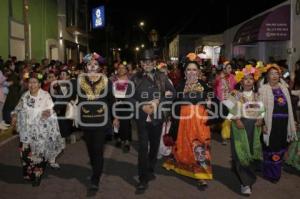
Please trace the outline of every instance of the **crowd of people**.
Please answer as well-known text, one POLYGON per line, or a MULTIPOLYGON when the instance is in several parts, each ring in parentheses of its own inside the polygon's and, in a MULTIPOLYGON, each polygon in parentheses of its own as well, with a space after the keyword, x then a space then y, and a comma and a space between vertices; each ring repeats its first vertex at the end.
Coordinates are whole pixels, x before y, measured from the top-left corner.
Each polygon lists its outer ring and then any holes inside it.
POLYGON ((279 182, 284 161, 300 171, 300 144, 297 140, 300 118, 300 60, 296 64, 294 72, 288 70, 284 62, 276 62, 272 60, 268 63, 252 60, 239 60, 225 61, 216 66, 206 65, 193 53, 189 53, 181 63, 167 62, 157 59, 151 50, 145 50, 138 65, 115 60, 112 67, 107 67, 104 59, 98 53, 86 54, 82 63, 77 65, 70 61, 66 64, 56 61, 42 60, 40 64, 33 60, 28 63, 20 61, 13 57, 4 62, 0 57, 0 130, 15 127, 20 136, 20 144, 19 148, 24 180, 29 181, 34 187, 39 185, 48 163, 52 169, 60 169, 56 159, 66 146, 65 142, 70 138, 75 130, 80 129, 83 133, 92 169, 90 189, 98 191, 104 163, 103 153, 106 138, 113 135, 115 139, 115 145, 127 153, 131 150, 133 120, 136 124, 138 139, 138 170, 139 182, 136 187, 138 191, 144 192, 148 187, 148 182, 155 179, 155 169, 158 157, 164 156, 163 168, 195 179, 199 187, 205 189, 213 178, 211 150, 211 132, 220 132, 223 145, 231 144, 232 167, 240 182, 241 194, 250 195, 258 171, 262 172, 264 178, 274 183, 279 182), (161 148, 168 149, 168 153, 161 153, 161 148))

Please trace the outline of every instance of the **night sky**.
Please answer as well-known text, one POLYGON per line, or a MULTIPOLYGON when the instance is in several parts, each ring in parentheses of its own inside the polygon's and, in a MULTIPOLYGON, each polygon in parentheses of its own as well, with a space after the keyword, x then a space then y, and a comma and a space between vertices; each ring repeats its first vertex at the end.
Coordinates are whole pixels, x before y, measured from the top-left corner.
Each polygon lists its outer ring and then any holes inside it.
POLYGON ((242 0, 237 1, 231 0, 196 0, 192 1, 186 0, 178 2, 171 1, 157 0, 148 1, 142 0, 138 1, 132 0, 125 1, 119 0, 89 0, 90 4, 90 8, 100 5, 106 5, 106 29, 92 31, 91 50, 99 51, 106 55, 108 45, 111 48, 116 47, 132 49, 138 44, 143 43, 147 43, 147 34, 152 29, 156 29, 159 33, 161 41, 165 39, 169 41, 179 32, 185 34, 210 34, 221 33, 227 28, 242 22, 255 15, 284 1, 285 0, 250 0, 246 1, 242 0), (139 28, 138 24, 141 20, 145 21, 144 31, 139 28), (162 5, 161 1, 164 1, 164 5, 162 5))

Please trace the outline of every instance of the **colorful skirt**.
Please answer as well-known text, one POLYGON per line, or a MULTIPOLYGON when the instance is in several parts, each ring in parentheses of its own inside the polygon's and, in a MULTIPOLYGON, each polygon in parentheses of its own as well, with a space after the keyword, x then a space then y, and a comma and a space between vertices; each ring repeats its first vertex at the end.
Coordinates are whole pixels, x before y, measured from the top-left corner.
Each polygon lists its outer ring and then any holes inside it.
POLYGON ((213 177, 212 173, 211 160, 210 135, 210 128, 206 125, 207 117, 207 113, 204 107, 200 105, 186 105, 181 107, 181 118, 179 124, 177 140, 172 152, 173 158, 168 159, 162 166, 168 170, 172 170, 181 175, 187 176, 196 179, 212 179, 213 177))
POLYGON ((286 149, 283 149, 277 152, 274 152, 269 149, 264 149, 263 152, 263 176, 267 179, 271 181, 277 181, 280 179, 281 175, 282 166, 284 155, 286 151, 286 149))
POLYGON ((40 179, 44 172, 46 167, 47 161, 46 163, 45 158, 40 157, 33 155, 29 144, 20 143, 20 147, 19 148, 21 161, 23 172, 23 176, 24 180, 33 181, 40 179))
POLYGON ((221 135, 223 140, 230 139, 231 129, 231 121, 226 119, 222 124, 221 135))

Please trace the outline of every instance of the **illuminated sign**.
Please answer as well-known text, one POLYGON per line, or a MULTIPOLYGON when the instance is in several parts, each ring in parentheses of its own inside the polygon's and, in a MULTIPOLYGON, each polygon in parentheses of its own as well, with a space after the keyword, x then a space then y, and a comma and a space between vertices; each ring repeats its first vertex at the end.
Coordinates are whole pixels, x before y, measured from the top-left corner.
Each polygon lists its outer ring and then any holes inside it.
POLYGON ((99 6, 101 7, 97 7, 92 10, 92 25, 93 29, 102 28, 105 26, 105 10, 104 6, 99 6))

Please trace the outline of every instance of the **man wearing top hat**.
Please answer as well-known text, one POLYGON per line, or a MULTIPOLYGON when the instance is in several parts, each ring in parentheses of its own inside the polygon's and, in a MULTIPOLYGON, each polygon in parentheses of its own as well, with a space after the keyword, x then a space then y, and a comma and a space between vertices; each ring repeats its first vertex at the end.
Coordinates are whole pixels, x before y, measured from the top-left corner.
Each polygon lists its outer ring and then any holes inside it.
POLYGON ((165 74, 155 69, 156 62, 154 58, 154 54, 152 50, 145 50, 141 58, 140 58, 142 70, 134 75, 131 79, 133 84, 129 84, 127 91, 128 95, 133 95, 128 99, 135 106, 135 116, 138 132, 138 141, 139 145, 138 154, 138 168, 139 182, 137 185, 137 191, 145 191, 148 187, 148 182, 155 179, 154 171, 157 160, 157 154, 158 152, 161 134, 164 117, 158 116, 166 106, 165 103, 171 103, 175 97, 175 90, 171 82, 170 82, 165 74))

